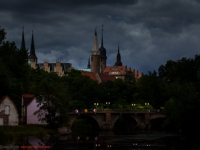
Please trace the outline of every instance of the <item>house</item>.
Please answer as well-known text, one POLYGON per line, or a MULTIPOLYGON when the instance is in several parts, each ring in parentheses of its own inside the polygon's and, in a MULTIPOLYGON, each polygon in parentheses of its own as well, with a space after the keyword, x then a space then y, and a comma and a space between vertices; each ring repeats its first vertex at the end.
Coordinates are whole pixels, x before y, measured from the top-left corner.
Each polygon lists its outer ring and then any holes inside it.
POLYGON ((32 94, 23 94, 22 97, 22 110, 23 110, 21 115, 22 115, 21 119, 21 123, 24 124, 46 124, 46 122, 44 122, 38 121, 38 119, 37 115, 34 115, 34 112, 38 110, 39 108, 38 104, 36 100, 36 97, 32 94))
POLYGON ((9 96, 5 96, 1 98, 0 101, 0 125, 18 125, 19 123, 19 114, 17 108, 15 104, 9 96))
POLYGON ((124 80, 125 76, 128 71, 133 73, 134 76, 136 80, 140 78, 141 76, 142 78, 142 72, 140 72, 137 70, 129 68, 126 66, 106 66, 106 67, 103 72, 103 73, 114 77, 117 78, 115 79, 120 78, 124 80))

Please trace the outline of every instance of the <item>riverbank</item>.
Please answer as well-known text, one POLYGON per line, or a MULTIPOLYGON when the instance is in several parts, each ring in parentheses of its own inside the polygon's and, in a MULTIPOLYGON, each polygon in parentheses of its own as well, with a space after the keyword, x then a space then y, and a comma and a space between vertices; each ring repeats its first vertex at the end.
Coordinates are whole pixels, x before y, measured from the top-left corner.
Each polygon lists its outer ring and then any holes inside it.
POLYGON ((20 125, 18 126, 0 126, 0 137, 9 138, 15 137, 28 136, 39 136, 50 135, 54 135, 58 132, 57 131, 52 129, 45 125, 20 125))

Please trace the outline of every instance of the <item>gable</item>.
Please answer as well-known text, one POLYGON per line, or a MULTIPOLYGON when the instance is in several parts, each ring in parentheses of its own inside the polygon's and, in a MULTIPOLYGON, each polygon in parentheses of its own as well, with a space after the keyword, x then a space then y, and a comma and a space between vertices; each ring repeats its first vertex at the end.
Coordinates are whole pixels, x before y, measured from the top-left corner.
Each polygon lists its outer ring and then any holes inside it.
POLYGON ((8 96, 5 96, 1 98, 0 103, 0 111, 4 110, 6 105, 7 105, 11 107, 11 105, 13 109, 14 108, 17 113, 17 115, 18 113, 19 115, 18 110, 15 104, 12 99, 8 96))

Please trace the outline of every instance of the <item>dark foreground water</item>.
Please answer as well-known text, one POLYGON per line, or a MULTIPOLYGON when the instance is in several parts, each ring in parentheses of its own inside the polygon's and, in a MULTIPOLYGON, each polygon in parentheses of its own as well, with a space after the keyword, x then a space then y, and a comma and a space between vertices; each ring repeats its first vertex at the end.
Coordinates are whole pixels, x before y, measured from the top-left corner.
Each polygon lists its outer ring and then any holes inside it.
POLYGON ((56 149, 75 150, 97 150, 95 149, 102 150, 133 150, 131 149, 138 150, 147 150, 145 149, 154 150, 165 150, 170 149, 181 148, 181 138, 179 135, 173 134, 165 134, 167 133, 149 131, 143 132, 137 132, 126 135, 116 134, 112 133, 114 132, 106 131, 100 131, 102 132, 91 134, 75 135, 71 135, 61 136, 57 141, 52 147, 52 149, 56 149))
POLYGON ((0 140, 0 149, 11 149, 15 150, 20 149, 28 149, 32 150, 37 149, 43 150, 41 149, 64 150, 147 150, 145 149, 154 150, 169 150, 184 149, 183 143, 180 135, 174 134, 168 134, 163 132, 145 131, 141 131, 129 133, 121 134, 123 133, 115 133, 111 131, 101 131, 99 132, 91 132, 87 133, 87 132, 81 134, 75 133, 68 135, 64 135, 56 137, 48 137, 50 136, 42 137, 23 137, 15 139, 4 140, 0 140))

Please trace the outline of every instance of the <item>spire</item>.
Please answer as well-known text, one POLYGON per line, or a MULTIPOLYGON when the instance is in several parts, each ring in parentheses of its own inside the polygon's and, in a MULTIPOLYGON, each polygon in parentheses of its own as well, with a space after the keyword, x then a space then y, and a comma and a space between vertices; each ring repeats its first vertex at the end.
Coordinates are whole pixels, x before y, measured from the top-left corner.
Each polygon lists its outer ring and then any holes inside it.
POLYGON ((103 26, 105 25, 102 25, 102 36, 101 43, 101 47, 103 47, 103 26))
POLYGON ((87 68, 90 69, 91 67, 90 62, 90 58, 89 56, 87 68))
POLYGON ((32 38, 30 51, 29 58, 36 59, 37 59, 36 55, 35 54, 35 47, 34 43, 33 30, 32 33, 32 38))
POLYGON ((21 48, 19 49, 26 49, 25 45, 24 32, 24 28, 23 26, 22 39, 21 44, 21 48))
POLYGON ((122 66, 121 57, 119 49, 119 41, 118 43, 118 47, 117 60, 115 64, 115 66, 122 66))
POLYGON ((93 45, 92 50, 92 54, 96 55, 100 55, 99 54, 98 42, 96 28, 98 27, 95 27, 95 33, 93 45))
POLYGON ((97 32, 96 31, 97 27, 95 27, 95 36, 97 36, 97 32))
POLYGON ((118 54, 120 54, 119 51, 119 41, 118 44, 118 54))
POLYGON ((101 43, 101 47, 99 49, 101 57, 106 57, 106 50, 103 46, 103 26, 105 25, 102 25, 102 34, 101 43))

